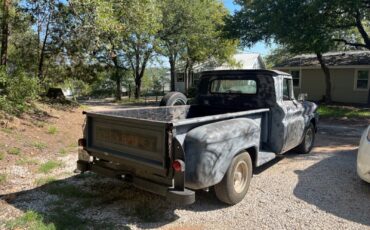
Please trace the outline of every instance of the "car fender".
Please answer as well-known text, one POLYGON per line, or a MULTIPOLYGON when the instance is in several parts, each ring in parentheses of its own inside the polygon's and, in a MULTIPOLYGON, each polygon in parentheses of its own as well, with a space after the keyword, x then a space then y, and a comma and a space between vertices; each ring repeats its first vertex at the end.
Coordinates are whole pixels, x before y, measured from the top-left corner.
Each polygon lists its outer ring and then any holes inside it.
POLYGON ((249 148, 253 147, 257 149, 259 148, 261 130, 259 124, 254 121, 254 120, 246 118, 239 118, 208 124, 195 128, 188 132, 185 138, 184 147, 186 163, 185 165, 186 178, 185 183, 186 187, 193 189, 200 189, 209 187, 219 183, 222 179, 235 155, 249 148))

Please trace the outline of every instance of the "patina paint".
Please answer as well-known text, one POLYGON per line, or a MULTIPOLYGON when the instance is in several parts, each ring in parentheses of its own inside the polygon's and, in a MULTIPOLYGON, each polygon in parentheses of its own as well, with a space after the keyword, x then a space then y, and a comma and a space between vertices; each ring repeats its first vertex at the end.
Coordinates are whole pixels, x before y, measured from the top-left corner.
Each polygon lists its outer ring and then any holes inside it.
POLYGON ((184 145, 186 160, 186 187, 193 189, 197 189, 206 188, 215 184, 221 181, 231 162, 235 155, 249 148, 253 147, 258 150, 259 146, 260 136, 260 125, 251 119, 244 118, 240 118, 213 123, 196 128, 190 131, 186 136, 184 145))

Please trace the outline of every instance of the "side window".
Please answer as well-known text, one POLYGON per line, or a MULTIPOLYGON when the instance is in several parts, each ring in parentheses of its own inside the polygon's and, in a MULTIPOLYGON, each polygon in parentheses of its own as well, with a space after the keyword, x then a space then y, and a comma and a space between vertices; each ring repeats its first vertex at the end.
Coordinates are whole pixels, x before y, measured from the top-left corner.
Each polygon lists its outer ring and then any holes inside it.
POLYGON ((358 70, 357 73, 355 81, 355 89, 358 90, 367 90, 369 87, 369 70, 358 70))
POLYGON ((292 88, 292 80, 290 79, 284 78, 283 81, 283 100, 292 100, 292 96, 291 94, 292 90, 291 86, 292 88))
POLYGON ((184 82, 184 73, 176 73, 177 82, 184 82))
POLYGON ((291 71, 291 73, 293 81, 293 86, 297 88, 300 88, 301 79, 300 72, 299 70, 295 70, 291 71))

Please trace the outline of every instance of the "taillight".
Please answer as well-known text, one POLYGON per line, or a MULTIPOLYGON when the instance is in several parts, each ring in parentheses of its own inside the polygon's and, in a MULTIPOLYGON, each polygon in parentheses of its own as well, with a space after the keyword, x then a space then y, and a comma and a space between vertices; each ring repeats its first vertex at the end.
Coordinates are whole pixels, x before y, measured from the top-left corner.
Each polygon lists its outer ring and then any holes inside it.
POLYGON ((82 138, 78 140, 78 146, 85 147, 86 147, 86 139, 84 139, 82 138))
POLYGON ((172 164, 172 168, 173 168, 175 172, 184 172, 185 170, 185 163, 181 160, 174 160, 172 164))

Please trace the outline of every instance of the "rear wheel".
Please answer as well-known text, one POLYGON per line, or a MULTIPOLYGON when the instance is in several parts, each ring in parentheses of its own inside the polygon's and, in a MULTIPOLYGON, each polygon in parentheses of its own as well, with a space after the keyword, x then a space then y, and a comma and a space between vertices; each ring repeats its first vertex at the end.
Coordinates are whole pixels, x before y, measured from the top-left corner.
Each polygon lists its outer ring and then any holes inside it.
POLYGON ((252 175, 252 162, 248 152, 243 152, 236 156, 231 163, 224 177, 220 183, 214 186, 216 197, 221 201, 225 203, 233 205, 239 203, 245 196, 248 190, 250 183, 252 175))
POLYGON ((312 123, 311 122, 309 126, 306 130, 304 134, 304 137, 301 143, 296 149, 300 154, 305 154, 309 153, 312 149, 314 144, 315 136, 315 129, 312 123))
POLYGON ((187 99, 185 95, 179 92, 169 92, 171 93, 167 93, 162 99, 160 103, 160 106, 169 106, 186 105, 187 103, 187 99))

